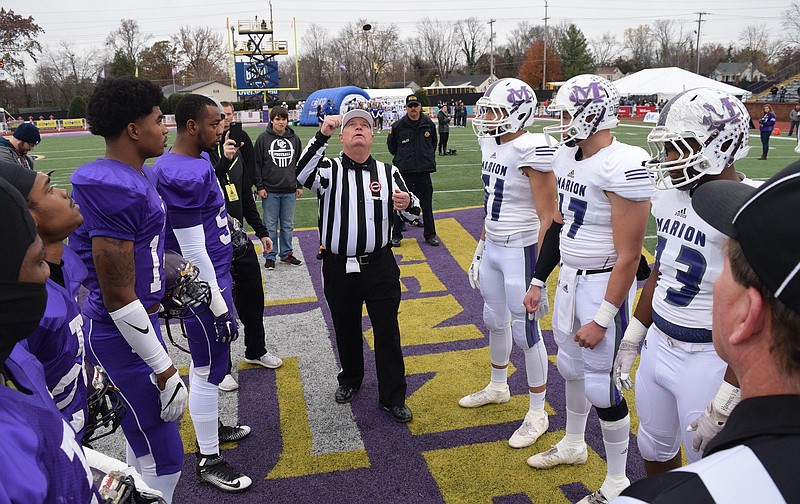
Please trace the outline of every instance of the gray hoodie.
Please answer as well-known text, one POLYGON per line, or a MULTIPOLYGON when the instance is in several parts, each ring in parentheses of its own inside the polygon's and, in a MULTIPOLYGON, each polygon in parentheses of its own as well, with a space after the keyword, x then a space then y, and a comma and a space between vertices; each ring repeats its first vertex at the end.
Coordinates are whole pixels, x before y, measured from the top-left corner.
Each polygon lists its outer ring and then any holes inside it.
POLYGON ((277 193, 287 193, 294 192, 298 186, 295 170, 298 159, 302 150, 300 141, 291 127, 287 125, 284 135, 280 136, 275 133, 271 123, 266 126, 266 130, 258 136, 254 147, 255 153, 255 178, 254 183, 257 189, 277 193))

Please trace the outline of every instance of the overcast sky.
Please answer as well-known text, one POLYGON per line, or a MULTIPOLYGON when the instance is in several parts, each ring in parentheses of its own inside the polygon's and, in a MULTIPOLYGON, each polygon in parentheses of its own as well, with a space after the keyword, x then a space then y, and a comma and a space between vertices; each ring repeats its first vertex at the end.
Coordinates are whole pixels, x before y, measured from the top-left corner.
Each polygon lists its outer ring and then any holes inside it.
MULTIPOLYGON (((92 47, 103 48, 106 35, 118 27, 122 18, 137 19, 142 31, 153 36, 150 42, 167 38, 184 24, 213 27, 224 34, 226 17, 234 24, 239 19, 269 18, 268 1, 167 0, 0 0, 0 7, 12 10, 21 15, 31 15, 46 32, 41 38, 42 45, 56 45, 61 41, 72 41, 78 50, 92 47)), ((487 21, 494 17, 498 44, 505 44, 509 32, 522 20, 541 25, 544 15, 544 0, 508 0, 501 2, 489 0, 404 0, 396 1, 374 0, 274 0, 272 4, 276 39, 290 41, 290 53, 294 52, 291 18, 296 17, 298 42, 311 23, 323 26, 335 35, 342 26, 363 17, 373 24, 396 23, 403 37, 414 35, 416 22, 424 17, 453 21, 473 16, 487 21)), ((621 43, 624 29, 660 19, 684 20, 691 23, 686 29, 695 30, 698 12, 706 12, 701 32, 701 44, 712 42, 724 44, 737 41, 743 28, 750 24, 766 24, 777 39, 780 35, 782 13, 792 4, 789 0, 614 0, 549 0, 549 23, 556 24, 566 21, 574 22, 590 40, 607 32, 615 34, 621 43)))

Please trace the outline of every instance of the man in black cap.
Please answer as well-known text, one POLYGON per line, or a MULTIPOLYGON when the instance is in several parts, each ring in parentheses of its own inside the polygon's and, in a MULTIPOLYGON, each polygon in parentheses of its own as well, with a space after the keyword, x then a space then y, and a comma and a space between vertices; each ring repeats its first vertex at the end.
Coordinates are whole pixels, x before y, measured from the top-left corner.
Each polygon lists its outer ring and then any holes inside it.
POLYGON ((33 159, 27 154, 36 147, 41 140, 41 136, 37 127, 31 123, 24 123, 17 127, 11 138, 0 137, 0 161, 6 161, 18 164, 30 169, 34 169, 34 164, 33 159))
POLYGON ((683 468, 641 481, 631 486, 614 502, 627 503, 656 502, 664 503, 691 502, 699 504, 717 502, 792 502, 800 495, 800 481, 797 477, 796 454, 800 449, 800 227, 786 220, 800 214, 800 162, 796 162, 774 176, 757 189, 734 181, 710 181, 697 188, 692 198, 692 206, 703 219, 729 237, 725 247, 723 270, 714 285, 713 312, 713 340, 716 351, 730 366, 739 380, 742 400, 733 410, 724 428, 707 446, 702 460, 683 468))
MULTIPOLYGON (((406 115, 392 125, 387 141, 388 150, 394 156, 393 163, 399 170, 410 191, 419 198, 423 217, 425 242, 433 246, 438 246, 440 242, 436 234, 432 206, 433 187, 430 174, 436 171, 436 160, 435 156, 438 142, 436 127, 431 119, 421 112, 421 105, 417 96, 413 94, 406 97, 406 115)), ((402 222, 399 216, 395 214, 391 242, 392 247, 400 246, 402 238, 402 222)))

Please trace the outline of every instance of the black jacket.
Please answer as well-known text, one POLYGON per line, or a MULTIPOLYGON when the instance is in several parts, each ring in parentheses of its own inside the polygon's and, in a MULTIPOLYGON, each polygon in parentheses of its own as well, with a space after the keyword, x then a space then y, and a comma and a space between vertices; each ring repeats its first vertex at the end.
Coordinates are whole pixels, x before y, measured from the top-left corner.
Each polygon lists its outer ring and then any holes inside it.
POLYGON ((388 150, 394 156, 393 163, 403 173, 426 172, 430 173, 436 171, 436 160, 435 155, 438 142, 436 126, 427 115, 422 114, 418 121, 412 121, 406 115, 392 125, 387 141, 388 150))
POLYGON ((252 184, 242 156, 239 151, 231 161, 224 156, 222 144, 218 143, 215 148, 208 152, 224 196, 227 213, 237 219, 242 223, 246 222, 254 231, 258 238, 268 237, 269 233, 264 225, 258 212, 252 192, 252 184), (230 201, 228 191, 225 187, 232 183, 236 189, 238 200, 230 201))
POLYGON ((272 124, 268 124, 265 131, 258 136, 255 145, 255 173, 254 182, 258 190, 264 189, 268 192, 281 193, 287 193, 294 192, 298 187, 295 171, 297 162, 302 151, 302 144, 291 127, 287 126, 284 135, 279 136, 272 130, 272 124))

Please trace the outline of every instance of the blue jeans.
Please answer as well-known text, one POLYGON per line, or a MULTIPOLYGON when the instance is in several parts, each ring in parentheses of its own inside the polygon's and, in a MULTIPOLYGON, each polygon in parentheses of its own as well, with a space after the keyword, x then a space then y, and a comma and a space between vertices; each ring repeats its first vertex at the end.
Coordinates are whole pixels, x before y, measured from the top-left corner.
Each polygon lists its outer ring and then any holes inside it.
POLYGON ((279 250, 281 259, 283 259, 292 253, 293 222, 295 213, 296 199, 295 191, 289 193, 275 193, 269 192, 266 199, 262 199, 262 206, 264 223, 273 242, 273 249, 270 253, 262 255, 267 259, 275 260, 279 250), (278 223, 280 223, 280 239, 276 240, 278 233, 278 223))

